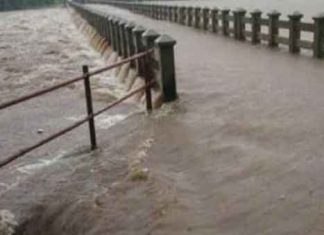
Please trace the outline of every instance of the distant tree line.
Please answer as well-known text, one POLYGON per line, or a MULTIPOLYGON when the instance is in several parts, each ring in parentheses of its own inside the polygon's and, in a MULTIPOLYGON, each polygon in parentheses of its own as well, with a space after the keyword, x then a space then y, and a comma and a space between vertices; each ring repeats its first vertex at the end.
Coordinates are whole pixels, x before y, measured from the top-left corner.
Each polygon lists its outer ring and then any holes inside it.
POLYGON ((65 2, 65 0, 0 0, 0 11, 12 10, 19 9, 34 8, 46 6, 54 4, 57 4, 65 2))

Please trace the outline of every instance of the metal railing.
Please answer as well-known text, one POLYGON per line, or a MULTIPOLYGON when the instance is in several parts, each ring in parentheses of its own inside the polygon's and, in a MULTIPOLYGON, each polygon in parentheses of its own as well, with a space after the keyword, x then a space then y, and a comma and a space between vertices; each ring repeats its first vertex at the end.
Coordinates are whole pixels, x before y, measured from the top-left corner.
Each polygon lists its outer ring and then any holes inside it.
POLYGON ((146 108, 149 113, 152 109, 151 88, 155 82, 150 74, 150 62, 152 50, 148 50, 141 53, 136 54, 111 65, 89 72, 88 66, 82 66, 83 75, 44 89, 40 90, 0 104, 0 110, 3 110, 14 105, 17 105, 21 103, 40 96, 79 81, 83 80, 84 82, 85 93, 87 109, 87 116, 67 127, 30 146, 21 149, 17 152, 8 157, 3 160, 0 160, 0 168, 5 166, 24 155, 69 132, 87 122, 89 123, 89 128, 91 147, 91 151, 97 148, 96 138, 95 123, 94 118, 99 115, 117 105, 136 94, 142 91, 145 91, 146 101, 146 108), (96 75, 136 60, 140 63, 143 68, 143 76, 146 84, 132 91, 126 95, 115 101, 98 111, 93 112, 92 98, 90 82, 90 78, 96 75))

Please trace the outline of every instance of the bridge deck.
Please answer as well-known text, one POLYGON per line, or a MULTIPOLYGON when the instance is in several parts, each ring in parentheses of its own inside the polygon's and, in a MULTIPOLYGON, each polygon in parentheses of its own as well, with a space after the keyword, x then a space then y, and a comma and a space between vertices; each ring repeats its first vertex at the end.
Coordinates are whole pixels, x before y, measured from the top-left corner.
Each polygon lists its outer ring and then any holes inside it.
POLYGON ((178 200, 162 223, 160 234, 249 234, 324 234, 324 210, 322 201, 324 190, 323 174, 324 102, 324 77, 323 62, 313 59, 306 55, 293 56, 286 52, 274 51, 263 45, 257 47, 227 39, 222 36, 208 33, 172 23, 153 20, 108 6, 97 5, 92 7, 109 11, 129 20, 134 20, 145 27, 171 35, 177 40, 176 53, 177 76, 180 100, 173 108, 171 116, 152 121, 153 145, 149 152, 149 164, 158 172, 173 183, 178 200))

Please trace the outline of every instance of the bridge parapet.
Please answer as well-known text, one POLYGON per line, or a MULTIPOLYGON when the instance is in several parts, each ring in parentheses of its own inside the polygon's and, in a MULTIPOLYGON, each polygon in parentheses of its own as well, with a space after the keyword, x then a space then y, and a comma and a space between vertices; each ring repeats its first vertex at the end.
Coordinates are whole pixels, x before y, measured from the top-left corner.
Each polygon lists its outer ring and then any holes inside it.
MULTIPOLYGON (((164 102, 168 102, 173 101, 177 98, 175 64, 173 48, 177 42, 168 35, 161 35, 153 30, 147 29, 142 26, 136 24, 120 18, 114 15, 108 15, 104 12, 94 10, 89 6, 72 1, 69 4, 82 18, 90 24, 113 50, 117 52, 119 57, 126 58, 153 48, 153 52, 149 59, 152 66, 143 66, 142 61, 138 59, 129 65, 135 69, 138 76, 143 77, 147 73, 151 73, 151 79, 157 79, 157 87, 162 93, 162 98, 164 102), (149 69, 152 71, 147 71, 149 69)), ((130 10, 147 14, 157 19, 162 19, 163 14, 161 10, 154 5, 139 5, 128 5, 130 10), (152 7, 155 8, 152 15, 152 7)))
POLYGON ((243 9, 232 10, 225 8, 220 10, 216 8, 211 9, 206 7, 179 6, 155 3, 149 3, 145 2, 92 0, 90 3, 107 4, 122 8, 160 20, 167 20, 214 33, 222 32, 223 36, 233 36, 236 40, 245 41, 250 41, 253 45, 257 45, 266 42, 270 48, 277 48, 281 46, 287 46, 290 52, 295 54, 300 53, 301 49, 311 51, 315 58, 324 58, 324 13, 313 17, 313 22, 302 22, 303 15, 295 12, 287 16, 286 20, 281 19, 281 13, 275 10, 265 15, 268 17, 262 17, 262 12, 259 10, 248 12, 243 9), (152 9, 159 9, 158 11, 154 10, 154 17, 152 17, 152 9))

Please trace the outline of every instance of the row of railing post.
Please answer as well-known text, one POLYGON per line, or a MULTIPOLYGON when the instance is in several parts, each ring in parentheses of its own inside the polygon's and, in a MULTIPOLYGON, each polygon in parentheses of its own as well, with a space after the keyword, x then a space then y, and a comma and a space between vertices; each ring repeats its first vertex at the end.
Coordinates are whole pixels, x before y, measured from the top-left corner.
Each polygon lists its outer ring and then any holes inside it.
POLYGON ((155 19, 172 21, 192 27, 199 28, 210 31, 215 33, 220 32, 225 36, 233 35, 235 39, 245 41, 247 37, 251 37, 251 44, 259 44, 263 41, 267 40, 269 47, 278 47, 280 43, 288 45, 290 53, 299 53, 301 48, 312 49, 314 57, 319 58, 324 57, 324 14, 313 17, 313 23, 302 23, 303 15, 298 12, 288 15, 288 20, 280 20, 281 13, 277 11, 273 11, 267 14, 267 18, 262 18, 262 12, 259 10, 255 10, 249 13, 244 9, 240 8, 233 11, 227 8, 221 9, 215 8, 183 6, 153 4, 137 2, 122 2, 114 1, 108 3, 119 7, 126 8, 137 13, 145 15, 155 19), (308 33, 313 33, 313 41, 301 40, 301 33, 304 31, 308 33), (281 37, 279 33, 282 28, 289 31, 287 38, 281 37), (262 26, 268 27, 268 33, 262 33, 262 26), (251 25, 251 29, 248 33, 245 27, 247 23, 251 25), (230 25, 233 21, 233 26, 230 25))
MULTIPOLYGON (((162 92, 163 100, 167 102, 175 100, 177 97, 174 58, 174 48, 176 41, 172 38, 166 35, 161 35, 154 31, 146 29, 142 25, 137 25, 133 22, 122 19, 116 16, 91 9, 85 5, 72 2, 71 4, 77 11, 98 33, 112 48, 122 58, 126 58, 152 48, 154 49, 154 55, 150 59, 154 61, 150 67, 152 79, 155 78, 162 92)), ((138 60, 131 62, 131 66, 133 66, 139 76, 144 77, 145 70, 149 70, 143 66, 143 60, 138 60)), ((160 15, 155 8, 155 15, 160 15)), ((151 8, 150 10, 151 14, 153 12, 151 8)))

